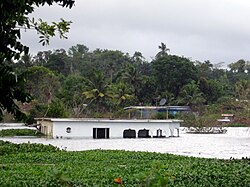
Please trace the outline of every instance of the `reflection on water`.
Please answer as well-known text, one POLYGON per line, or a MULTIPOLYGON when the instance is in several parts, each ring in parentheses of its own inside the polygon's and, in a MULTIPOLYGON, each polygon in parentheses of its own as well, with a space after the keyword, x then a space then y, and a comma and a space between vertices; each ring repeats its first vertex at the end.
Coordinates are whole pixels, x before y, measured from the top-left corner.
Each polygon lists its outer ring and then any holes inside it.
POLYGON ((235 158, 250 157, 250 128, 245 128, 227 128, 227 134, 186 134, 184 130, 181 131, 180 137, 175 138, 151 139, 98 139, 100 140, 92 139, 56 139, 34 138, 16 138, 18 137, 10 138, 0 138, 0 139, 17 143, 28 143, 26 142, 35 143, 51 144, 53 145, 69 151, 75 151, 95 149, 109 149, 116 150, 143 151, 153 152, 168 153, 190 156, 210 158, 219 158, 228 159, 231 157, 235 158))

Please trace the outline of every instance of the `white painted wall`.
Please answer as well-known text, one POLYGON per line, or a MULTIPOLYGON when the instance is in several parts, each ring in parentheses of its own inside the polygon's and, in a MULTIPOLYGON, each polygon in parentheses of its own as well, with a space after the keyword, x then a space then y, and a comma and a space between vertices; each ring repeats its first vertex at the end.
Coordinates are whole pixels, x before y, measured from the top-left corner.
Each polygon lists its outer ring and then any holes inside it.
MULTIPOLYGON (((149 136, 156 136, 157 130, 160 129, 162 130, 162 135, 167 137, 171 135, 170 133, 170 129, 176 131, 180 126, 180 121, 172 120, 70 120, 58 120, 52 119, 53 123, 53 137, 56 138, 93 138, 93 128, 109 128, 109 138, 123 138, 123 131, 127 129, 131 129, 136 130, 136 138, 138 135, 138 131, 141 129, 149 129, 149 136), (66 130, 69 126, 71 129, 71 133, 67 133, 66 130)), ((177 132, 175 132, 174 136, 177 136, 177 132)))

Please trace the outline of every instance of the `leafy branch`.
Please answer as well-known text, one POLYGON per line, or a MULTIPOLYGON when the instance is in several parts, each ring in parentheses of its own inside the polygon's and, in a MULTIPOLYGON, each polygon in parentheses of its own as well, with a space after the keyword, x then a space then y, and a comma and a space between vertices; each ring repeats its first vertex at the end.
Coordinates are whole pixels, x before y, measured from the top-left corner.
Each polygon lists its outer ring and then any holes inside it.
POLYGON ((52 22, 50 25, 48 22, 44 21, 40 18, 36 21, 34 18, 27 18, 26 24, 22 26, 16 27, 20 29, 25 29, 25 30, 29 29, 33 29, 37 31, 38 35, 40 35, 39 38, 40 38, 39 43, 42 43, 43 47, 45 45, 49 45, 50 38, 55 36, 57 32, 59 35, 60 39, 67 39, 67 33, 68 33, 70 29, 70 23, 71 25, 72 21, 67 21, 62 18, 61 17, 60 22, 52 22))

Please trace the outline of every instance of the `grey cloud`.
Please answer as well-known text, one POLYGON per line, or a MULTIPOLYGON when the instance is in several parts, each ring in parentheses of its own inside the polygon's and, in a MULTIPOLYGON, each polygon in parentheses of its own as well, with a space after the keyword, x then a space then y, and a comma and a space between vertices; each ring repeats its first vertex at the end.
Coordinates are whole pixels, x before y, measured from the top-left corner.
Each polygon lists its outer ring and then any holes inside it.
MULTIPOLYGON (((52 39, 50 48, 67 48, 78 43, 83 43, 92 49, 99 48, 116 49, 131 53, 135 51, 141 51, 148 60, 157 53, 160 42, 165 42, 170 49, 172 54, 176 54, 190 57, 194 60, 198 60, 202 61, 208 59, 215 63, 223 61, 230 63, 241 58, 249 60, 250 56, 248 51, 250 47, 250 27, 248 19, 250 16, 250 2, 245 0, 219 0, 153 0, 88 0, 76 0, 76 6, 69 10, 64 9, 57 6, 38 8, 34 14, 35 17, 41 17, 45 20, 50 20, 55 21, 62 17, 73 22, 68 40, 52 39)), ((23 41, 27 43, 31 47, 32 51, 38 50, 43 48, 35 41, 35 33, 32 36, 24 37, 23 41), (32 37, 32 41, 28 40, 32 37)))

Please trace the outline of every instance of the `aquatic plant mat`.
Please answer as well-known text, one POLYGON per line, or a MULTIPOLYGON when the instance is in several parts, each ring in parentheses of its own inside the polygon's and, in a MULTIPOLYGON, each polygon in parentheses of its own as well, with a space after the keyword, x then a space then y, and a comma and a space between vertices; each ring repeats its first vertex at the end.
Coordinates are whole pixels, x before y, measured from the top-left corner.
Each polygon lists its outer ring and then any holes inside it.
POLYGON ((167 154, 140 152, 117 151, 107 150, 96 150, 76 152, 68 152, 59 150, 53 147, 40 144, 16 144, 0 141, 0 186, 28 186, 32 187, 37 186, 102 186, 106 187, 111 186, 122 186, 126 187, 143 186, 188 186, 192 187, 199 186, 250 186, 250 161, 246 159, 242 160, 229 160, 207 159, 179 156, 167 154), (122 182, 122 185, 117 183, 117 181, 122 182))

